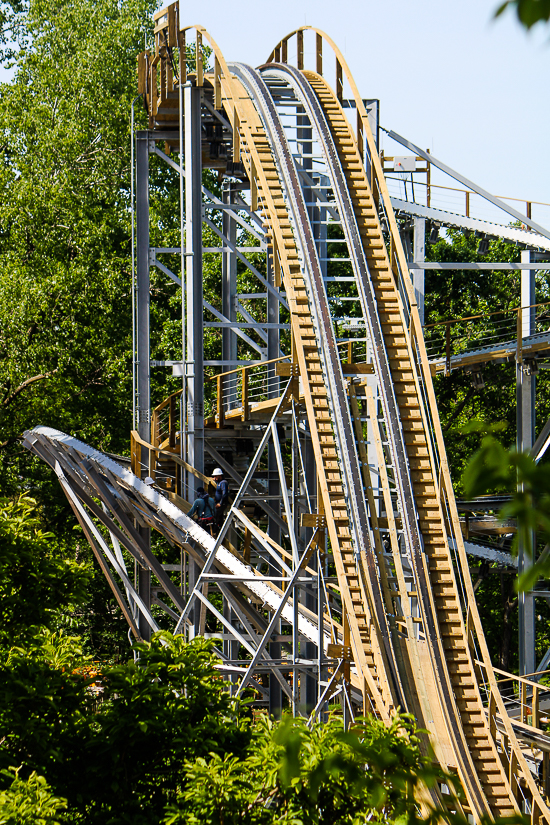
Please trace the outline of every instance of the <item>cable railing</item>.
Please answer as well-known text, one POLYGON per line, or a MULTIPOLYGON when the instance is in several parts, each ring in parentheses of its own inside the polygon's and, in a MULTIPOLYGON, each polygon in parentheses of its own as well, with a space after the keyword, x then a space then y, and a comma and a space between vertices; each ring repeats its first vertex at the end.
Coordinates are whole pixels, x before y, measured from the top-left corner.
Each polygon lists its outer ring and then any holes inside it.
POLYGON ((283 363, 290 360, 291 356, 287 355, 272 359, 251 364, 212 376, 206 380, 216 381, 216 405, 215 422, 217 428, 223 428, 227 416, 234 417, 238 415, 243 422, 249 419, 251 406, 280 397, 280 375, 289 375, 283 366, 291 367, 283 363))
POLYGON ((450 374, 453 359, 476 350, 486 350, 506 348, 516 350, 520 360, 523 347, 523 341, 526 337, 530 339, 538 335, 550 334, 550 302, 494 311, 426 325, 424 329, 427 355, 430 361, 444 361, 446 374, 450 374), (524 333, 524 326, 531 327, 528 337, 524 333))
POLYGON ((151 442, 155 447, 159 447, 163 449, 172 450, 176 448, 179 440, 179 434, 181 430, 181 420, 180 397, 183 390, 179 390, 166 398, 152 411, 151 422, 151 442))

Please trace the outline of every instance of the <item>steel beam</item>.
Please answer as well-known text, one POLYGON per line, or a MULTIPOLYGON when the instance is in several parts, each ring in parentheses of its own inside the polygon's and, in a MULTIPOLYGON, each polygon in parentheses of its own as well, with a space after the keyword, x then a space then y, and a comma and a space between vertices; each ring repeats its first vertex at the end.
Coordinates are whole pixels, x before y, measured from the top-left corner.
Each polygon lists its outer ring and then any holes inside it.
POLYGON ((140 437, 149 442, 150 437, 149 427, 150 419, 150 293, 149 250, 149 167, 150 135, 148 130, 137 131, 136 140, 136 247, 137 251, 136 306, 136 354, 137 368, 136 372, 137 382, 136 392, 137 398, 137 426, 140 437))
MULTIPOLYGON (((516 387, 517 399, 517 451, 532 451, 535 439, 535 389, 536 379, 525 362, 519 358, 516 365, 517 383, 516 387)), ((520 592, 518 598, 519 622, 519 644, 520 676, 535 672, 535 599, 532 593, 520 592)), ((526 308, 521 311, 521 337, 525 339, 535 333, 535 275, 533 270, 526 269, 521 271, 521 306, 526 308)), ((520 533, 518 544, 518 571, 520 575, 532 566, 536 542, 536 535, 531 531, 529 542, 531 546, 527 548, 520 533)), ((528 249, 521 252, 522 263, 530 263, 532 254, 528 249)))
POLYGON ((204 391, 203 340, 203 283, 202 260, 202 180, 201 135, 201 88, 188 83, 184 87, 186 183, 185 193, 186 255, 187 309, 187 367, 186 372, 188 407, 187 411, 188 425, 188 463, 200 472, 204 472, 204 391))
POLYGON ((419 313, 421 325, 424 325, 425 283, 425 278, 423 266, 425 261, 425 245, 426 223, 425 218, 414 217, 413 242, 413 254, 414 266, 409 267, 413 270, 413 281, 414 291, 419 313))

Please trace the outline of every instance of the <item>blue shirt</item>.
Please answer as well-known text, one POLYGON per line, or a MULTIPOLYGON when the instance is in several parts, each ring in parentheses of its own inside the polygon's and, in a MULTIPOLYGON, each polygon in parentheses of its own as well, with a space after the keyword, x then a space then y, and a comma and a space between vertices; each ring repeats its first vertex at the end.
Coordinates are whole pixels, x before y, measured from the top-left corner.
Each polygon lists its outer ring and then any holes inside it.
POLYGON ((227 504, 229 499, 229 485, 227 480, 224 479, 218 483, 215 492, 215 501, 223 506, 227 504))
POLYGON ((195 500, 191 509, 187 515, 191 518, 196 512, 199 518, 206 517, 213 517, 215 504, 214 500, 209 496, 206 503, 204 498, 200 497, 195 500))

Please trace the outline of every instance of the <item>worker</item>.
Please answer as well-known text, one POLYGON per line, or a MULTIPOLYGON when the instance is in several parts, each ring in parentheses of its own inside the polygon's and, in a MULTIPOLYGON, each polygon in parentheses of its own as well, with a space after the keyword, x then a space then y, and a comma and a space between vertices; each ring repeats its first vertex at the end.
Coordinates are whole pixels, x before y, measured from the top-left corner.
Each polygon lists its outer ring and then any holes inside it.
POLYGON ((212 481, 216 484, 216 488, 214 496, 215 500, 215 521, 218 528, 220 528, 223 523, 225 517, 225 513, 229 503, 229 485, 227 480, 223 478, 224 474, 221 468, 215 468, 212 474, 212 481))
POLYGON ((215 512, 215 500, 205 491, 202 486, 197 489, 197 496, 190 511, 187 516, 192 517, 197 513, 197 523, 204 529, 211 533, 214 524, 215 512))

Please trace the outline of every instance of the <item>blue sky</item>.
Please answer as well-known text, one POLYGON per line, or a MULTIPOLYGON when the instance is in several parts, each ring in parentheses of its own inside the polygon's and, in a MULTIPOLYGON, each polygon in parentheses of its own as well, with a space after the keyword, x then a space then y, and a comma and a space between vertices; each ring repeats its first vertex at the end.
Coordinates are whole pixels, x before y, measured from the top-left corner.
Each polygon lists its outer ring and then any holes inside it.
MULTIPOLYGON (((381 124, 407 137, 494 194, 550 202, 550 112, 548 88, 550 84, 550 27, 527 35, 510 12, 495 22, 491 19, 499 0, 386 0, 316 0, 241 0, 235 5, 223 0, 210 0, 206 5, 182 3, 185 22, 203 24, 217 41, 227 59, 260 65, 280 38, 303 23, 325 29, 342 49, 363 96, 381 99, 381 124)), ((394 150, 386 141, 386 152, 394 150)))
POLYGON ((291 30, 306 23, 324 29, 341 47, 363 96, 381 99, 381 124, 409 138, 494 194, 550 202, 550 113, 548 88, 550 84, 550 27, 527 35, 510 12, 496 21, 491 20, 499 0, 386 0, 382 3, 374 0, 317 0, 316 4, 305 0, 240 0, 237 5, 221 0, 212 0, 202 8, 190 8, 190 23, 201 23, 212 33, 228 60, 237 60, 254 65, 264 62, 275 43, 291 30))

